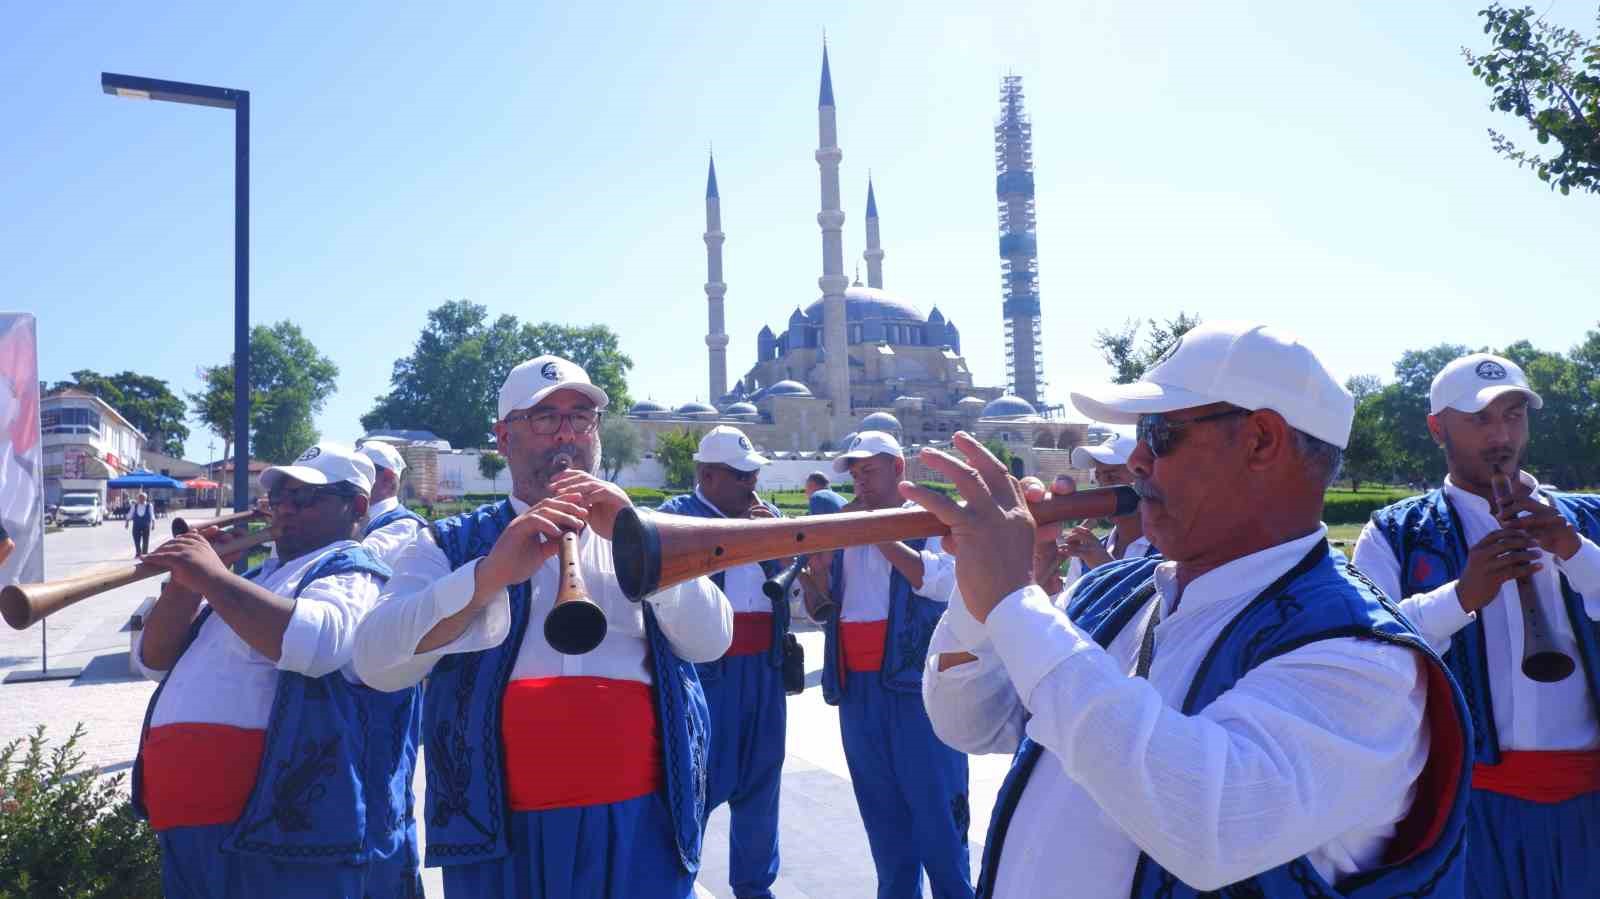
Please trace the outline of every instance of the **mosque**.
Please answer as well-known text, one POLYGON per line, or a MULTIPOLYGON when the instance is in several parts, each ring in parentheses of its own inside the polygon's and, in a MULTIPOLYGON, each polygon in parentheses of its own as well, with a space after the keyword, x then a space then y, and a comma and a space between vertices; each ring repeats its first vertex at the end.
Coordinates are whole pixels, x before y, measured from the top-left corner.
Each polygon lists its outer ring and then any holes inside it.
POLYGON ((818 111, 819 147, 816 151, 823 203, 818 215, 824 258, 819 298, 792 311, 780 333, 765 325, 755 337, 755 364, 729 388, 724 308, 728 285, 723 281, 720 201, 714 159, 708 165, 706 204, 708 394, 715 404, 691 402, 674 406, 649 400, 637 402, 626 415, 642 432, 647 451, 661 432, 682 429, 701 432, 720 423, 738 426, 765 452, 783 457, 827 454, 844 446, 859 429, 894 431, 906 445, 945 443, 957 429, 1006 443, 1026 473, 1055 474, 1065 470, 1070 449, 1086 441, 1087 425, 1066 421, 1061 406, 1043 407, 1033 231, 1031 149, 1017 141, 1029 133, 1017 77, 1006 78, 996 138, 1008 362, 1011 388, 977 386, 962 354, 959 328, 935 306, 925 316, 912 302, 885 290, 878 204, 869 177, 865 210, 867 284, 849 282, 844 275, 841 195, 833 87, 826 46, 823 51, 818 111), (1024 163, 1025 182, 1015 169, 1024 163))

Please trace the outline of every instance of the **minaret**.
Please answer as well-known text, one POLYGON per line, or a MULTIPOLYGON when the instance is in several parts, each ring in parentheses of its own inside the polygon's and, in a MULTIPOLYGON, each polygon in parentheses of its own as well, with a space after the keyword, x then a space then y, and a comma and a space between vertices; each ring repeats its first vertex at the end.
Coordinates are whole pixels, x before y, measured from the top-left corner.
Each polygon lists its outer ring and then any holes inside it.
POLYGON ((836 436, 850 429, 851 417, 845 295, 848 282, 843 272, 842 229, 845 217, 841 209, 839 169, 842 153, 838 146, 834 100, 826 44, 824 44, 818 114, 819 146, 815 154, 820 169, 821 207, 817 219, 821 230, 823 255, 823 273, 818 282, 822 294, 823 320, 822 347, 826 355, 824 371, 825 381, 823 395, 831 401, 836 436))
POLYGON ((727 393, 727 348, 729 339, 725 332, 724 305, 726 285, 723 279, 722 250, 724 235, 721 229, 719 197, 713 158, 709 161, 706 194, 706 231, 703 236, 707 254, 707 281, 704 287, 708 302, 708 333, 705 339, 709 358, 709 402, 714 404, 727 393))
POLYGON ((865 220, 867 246, 863 256, 868 268, 868 287, 882 289, 882 261, 885 254, 880 245, 880 227, 872 181, 869 173, 869 180, 865 220))
POLYGON ((1038 408, 1043 380, 1034 198, 1034 178, 1031 147, 1031 124, 1023 108, 1021 76, 1006 76, 1001 89, 1002 114, 995 127, 997 174, 996 180, 1003 279, 1003 304, 1009 391, 1038 408))

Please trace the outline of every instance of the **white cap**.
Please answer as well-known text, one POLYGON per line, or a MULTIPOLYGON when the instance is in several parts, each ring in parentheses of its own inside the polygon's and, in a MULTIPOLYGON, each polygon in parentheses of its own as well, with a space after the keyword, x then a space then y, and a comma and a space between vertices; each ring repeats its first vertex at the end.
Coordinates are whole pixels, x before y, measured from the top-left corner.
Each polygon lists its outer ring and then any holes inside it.
POLYGON ((398 476, 403 473, 406 467, 404 460, 395 448, 386 442, 379 440, 369 440, 358 447, 358 452, 364 455, 373 462, 375 468, 391 470, 398 476))
POLYGON ((502 420, 512 411, 533 406, 550 394, 561 389, 572 389, 584 394, 594 402, 597 409, 604 409, 610 400, 605 392, 591 383, 584 369, 572 362, 553 355, 544 355, 517 365, 507 376, 500 390, 498 404, 498 417, 502 420))
POLYGON ((268 492, 285 476, 309 485, 329 485, 343 482, 355 485, 363 495, 370 495, 376 469, 371 460, 361 453, 338 443, 322 442, 306 450, 291 465, 269 467, 258 476, 261 487, 268 492))
POLYGON ((1270 409, 1280 414, 1290 426, 1342 449, 1347 445, 1354 414, 1354 398, 1295 336, 1266 326, 1243 323, 1205 323, 1184 334, 1136 383, 1104 385, 1090 392, 1070 394, 1075 407, 1090 418, 1120 424, 1135 424, 1141 414, 1166 412, 1221 402, 1251 410, 1270 409))
POLYGON ((891 434, 885 431, 869 430, 860 432, 852 439, 846 450, 834 458, 832 465, 835 473, 843 473, 848 471, 850 461, 865 458, 879 454, 886 454, 903 459, 903 451, 897 439, 891 434))
POLYGON ((1524 372, 1517 364, 1506 358, 1486 353, 1475 353, 1454 360, 1445 366, 1432 381, 1430 393, 1431 414, 1437 414, 1447 408, 1469 413, 1479 412, 1501 395, 1510 392, 1521 392, 1527 396, 1530 406, 1535 409, 1542 408, 1542 398, 1529 387, 1524 372))
POLYGON ((756 471, 770 461, 757 453, 748 437, 738 428, 720 424, 703 436, 693 457, 695 462, 726 465, 743 472, 756 471))
POLYGON ((1108 465, 1125 465, 1138 443, 1135 435, 1123 429, 1115 429, 1110 438, 1096 445, 1075 447, 1071 452, 1070 463, 1073 468, 1084 469, 1092 468, 1095 464, 1108 465))

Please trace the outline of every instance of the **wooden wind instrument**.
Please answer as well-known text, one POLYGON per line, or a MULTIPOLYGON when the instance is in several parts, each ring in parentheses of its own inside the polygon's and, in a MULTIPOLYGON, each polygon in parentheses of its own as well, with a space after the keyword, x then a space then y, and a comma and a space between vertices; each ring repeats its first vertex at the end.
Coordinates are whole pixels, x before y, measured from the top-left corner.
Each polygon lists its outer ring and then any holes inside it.
MULTIPOLYGON (((14 629, 21 630, 54 613, 88 598, 131 583, 165 573, 163 569, 140 562, 102 569, 68 578, 37 583, 9 585, 0 590, 0 616, 14 629)), ((274 535, 270 528, 219 544, 215 549, 221 557, 243 552, 271 541, 274 535)), ((264 517, 262 512, 250 511, 232 514, 208 523, 204 526, 228 526, 240 524, 255 517, 264 517)))
MULTIPOLYGON (((578 555, 578 533, 568 531, 561 535, 559 549, 559 585, 554 605, 545 620, 544 631, 547 642, 557 651, 566 655, 580 655, 593 651, 603 640, 609 628, 604 612, 589 596, 581 574, 578 555)), ((571 468, 571 457, 563 455, 553 460, 562 468, 571 468)))
MULTIPOLYGON (((740 565, 867 544, 948 535, 948 531, 931 512, 909 508, 832 514, 794 519, 709 519, 655 514, 629 507, 619 511, 612 536, 614 562, 620 589, 635 602, 663 588, 740 565)), ((1118 517, 1132 512, 1140 501, 1137 493, 1128 486, 1084 490, 1028 504, 1035 523, 1048 524, 1071 519, 1118 517)))
MULTIPOLYGON (((1515 580, 1522 615, 1524 651, 1521 666, 1523 673, 1531 680, 1543 683, 1559 682, 1572 674, 1576 667, 1574 659, 1558 647, 1554 638, 1553 628, 1538 598, 1535 586, 1529 577, 1520 577, 1515 580)), ((1495 472, 1491 477, 1491 487, 1495 502, 1495 515, 1503 522, 1507 521, 1505 506, 1516 498, 1510 479, 1496 467, 1495 472)))

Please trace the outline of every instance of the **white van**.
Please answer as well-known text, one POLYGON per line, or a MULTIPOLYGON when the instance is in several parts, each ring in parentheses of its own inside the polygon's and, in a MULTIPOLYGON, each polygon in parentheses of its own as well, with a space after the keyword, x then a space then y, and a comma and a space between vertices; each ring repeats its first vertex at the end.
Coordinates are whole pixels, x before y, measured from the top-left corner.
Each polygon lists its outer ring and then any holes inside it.
POLYGON ((68 492, 63 495, 57 510, 57 521, 59 525, 79 524, 97 526, 103 523, 105 516, 105 509, 98 492, 68 492))

